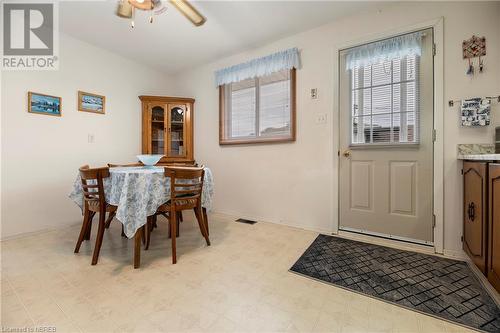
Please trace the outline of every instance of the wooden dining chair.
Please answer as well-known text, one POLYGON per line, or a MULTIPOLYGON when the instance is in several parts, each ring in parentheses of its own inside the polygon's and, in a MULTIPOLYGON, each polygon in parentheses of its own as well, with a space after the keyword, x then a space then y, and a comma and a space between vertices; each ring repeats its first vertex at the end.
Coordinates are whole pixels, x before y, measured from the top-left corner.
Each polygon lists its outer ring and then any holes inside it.
MULTIPOLYGON (((156 164, 156 166, 163 167, 191 167, 191 168, 195 167, 199 167, 198 163, 194 161, 192 162, 160 162, 156 164)), ((178 222, 182 222, 183 220, 183 216, 182 211, 179 211, 177 215, 178 222)), ((179 232, 177 228, 177 237, 179 232)))
MULTIPOLYGON (((176 237, 178 225, 177 215, 184 210, 193 209, 195 213, 201 233, 205 239, 208 247, 210 244, 209 236, 203 219, 203 215, 201 203, 202 189, 203 191, 204 172, 204 168, 180 167, 165 167, 165 176, 170 178, 170 200, 158 208, 156 215, 160 214, 166 216, 169 222, 172 247, 172 262, 174 265, 177 261, 176 254, 176 237)), ((146 248, 149 246, 151 225, 151 217, 146 230, 147 235, 146 240, 146 248)))
POLYGON ((104 179, 110 176, 108 167, 98 168, 91 168, 87 165, 80 167, 79 170, 82 184, 82 188, 84 199, 84 217, 81 229, 75 248, 74 252, 78 253, 83 240, 90 239, 90 234, 93 216, 97 213, 99 213, 99 222, 97 236, 92 261, 92 265, 97 264, 106 224, 106 213, 110 214, 108 218, 109 222, 113 218, 117 208, 116 206, 106 203, 104 188, 104 179))

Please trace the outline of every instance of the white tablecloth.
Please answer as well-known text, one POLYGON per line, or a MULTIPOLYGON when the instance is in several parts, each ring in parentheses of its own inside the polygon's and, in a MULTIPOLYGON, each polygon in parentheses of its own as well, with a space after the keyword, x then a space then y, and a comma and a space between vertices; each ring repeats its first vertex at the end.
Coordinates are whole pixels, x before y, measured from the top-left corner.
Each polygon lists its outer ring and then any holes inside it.
MULTIPOLYGON (((104 187, 106 200, 109 204, 117 206, 116 218, 124 225, 124 231, 128 238, 132 238, 140 227, 146 224, 147 216, 153 215, 159 206, 167 202, 170 198, 170 179, 164 176, 164 168, 160 167, 119 167, 115 168, 110 168, 110 177, 104 179, 104 187)), ((214 184, 211 169, 205 168, 205 172, 202 199, 202 206, 208 210, 212 207, 213 188, 214 184)), ((80 176, 78 174, 69 197, 83 210, 83 195, 80 176)))

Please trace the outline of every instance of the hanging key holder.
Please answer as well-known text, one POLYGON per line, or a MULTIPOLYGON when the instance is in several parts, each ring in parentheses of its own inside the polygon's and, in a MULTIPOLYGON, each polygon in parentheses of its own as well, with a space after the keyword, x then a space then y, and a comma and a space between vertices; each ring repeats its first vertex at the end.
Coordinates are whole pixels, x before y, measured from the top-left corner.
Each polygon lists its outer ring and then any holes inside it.
POLYGON ((466 73, 468 75, 474 75, 475 71, 474 66, 474 58, 478 57, 478 65, 479 73, 482 73, 484 68, 484 58, 483 58, 486 54, 486 41, 485 37, 478 37, 474 35, 469 39, 462 42, 463 59, 468 59, 468 67, 466 73))

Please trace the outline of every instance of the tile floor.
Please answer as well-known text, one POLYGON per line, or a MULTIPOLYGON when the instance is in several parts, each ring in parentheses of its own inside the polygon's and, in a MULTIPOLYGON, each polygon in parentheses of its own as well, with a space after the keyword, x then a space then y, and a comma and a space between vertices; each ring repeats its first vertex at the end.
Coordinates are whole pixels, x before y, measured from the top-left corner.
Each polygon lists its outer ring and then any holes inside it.
POLYGON ((132 266, 133 241, 120 238, 120 224, 115 220, 105 236, 98 266, 90 266, 91 252, 97 227, 93 231, 92 241, 84 243, 79 254, 72 253, 79 230, 77 226, 1 242, 2 259, 1 294, 1 324, 2 328, 23 327, 55 327, 58 332, 235 332, 464 332, 468 330, 458 326, 291 273, 287 271, 317 235, 312 232, 261 222, 254 225, 235 223, 228 215, 210 215, 212 246, 207 248, 191 215, 186 214, 185 222, 181 226, 181 236, 178 242, 178 265, 171 265, 170 244, 166 236, 166 223, 159 223, 160 228, 154 231, 150 251, 142 252, 141 269, 134 270, 132 266))

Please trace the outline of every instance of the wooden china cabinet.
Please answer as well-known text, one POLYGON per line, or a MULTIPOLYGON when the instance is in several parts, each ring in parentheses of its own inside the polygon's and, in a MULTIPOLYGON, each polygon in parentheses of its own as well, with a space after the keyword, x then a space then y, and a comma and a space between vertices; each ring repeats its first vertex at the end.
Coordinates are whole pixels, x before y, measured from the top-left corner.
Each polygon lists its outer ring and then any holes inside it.
POLYGON ((183 163, 190 164, 194 163, 193 136, 193 108, 195 100, 190 98, 158 96, 139 96, 142 103, 142 154, 161 154, 165 155, 158 163, 183 163))

